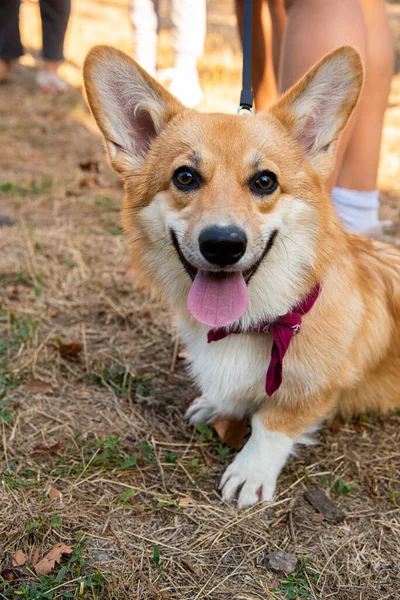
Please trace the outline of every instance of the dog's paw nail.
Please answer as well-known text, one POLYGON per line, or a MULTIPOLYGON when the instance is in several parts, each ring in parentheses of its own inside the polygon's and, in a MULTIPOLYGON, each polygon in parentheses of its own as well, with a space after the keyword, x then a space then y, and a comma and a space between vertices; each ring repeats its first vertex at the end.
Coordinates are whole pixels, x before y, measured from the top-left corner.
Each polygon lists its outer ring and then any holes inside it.
POLYGON ((198 423, 203 423, 207 424, 212 422, 217 417, 217 412, 213 404, 211 404, 206 398, 200 397, 195 399, 185 413, 185 417, 191 425, 198 423))
POLYGON ((242 509, 251 506, 261 501, 270 502, 273 497, 276 485, 276 480, 266 474, 257 473, 253 473, 243 466, 235 465, 235 462, 228 467, 223 476, 219 487, 223 501, 229 502, 237 498, 238 509, 242 509))
POLYGON ((240 488, 245 482, 244 476, 240 476, 232 475, 226 480, 224 484, 221 488, 222 492, 222 497, 223 501, 230 502, 236 497, 237 493, 240 488))

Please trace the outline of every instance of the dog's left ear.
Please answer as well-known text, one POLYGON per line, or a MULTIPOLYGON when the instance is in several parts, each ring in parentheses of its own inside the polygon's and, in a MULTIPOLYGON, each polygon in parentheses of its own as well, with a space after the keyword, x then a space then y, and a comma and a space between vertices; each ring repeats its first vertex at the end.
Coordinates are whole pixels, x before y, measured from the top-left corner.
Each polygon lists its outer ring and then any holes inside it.
POLYGON ((170 94, 142 68, 126 54, 110 46, 95 46, 87 55, 83 69, 86 92, 91 110, 104 137, 111 164, 123 177, 129 174, 133 169, 140 168, 154 139, 175 115, 184 110, 184 106, 170 94))
POLYGON ((349 46, 342 46, 326 56, 316 65, 273 106, 271 111, 286 127, 301 146, 305 155, 313 167, 320 175, 327 176, 333 171, 336 146, 340 134, 346 125, 357 102, 361 90, 363 79, 363 69, 360 57, 357 51, 349 46))

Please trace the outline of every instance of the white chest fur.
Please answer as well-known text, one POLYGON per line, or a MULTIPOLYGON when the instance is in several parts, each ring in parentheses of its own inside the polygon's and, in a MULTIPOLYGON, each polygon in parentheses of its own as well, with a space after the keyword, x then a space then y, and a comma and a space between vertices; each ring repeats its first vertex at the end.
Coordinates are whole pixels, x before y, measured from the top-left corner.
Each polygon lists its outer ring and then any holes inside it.
POLYGON ((265 380, 271 354, 272 340, 271 335, 241 334, 237 335, 233 334, 219 341, 207 343, 207 330, 193 329, 185 324, 181 329, 182 338, 188 349, 191 366, 191 373, 200 389, 203 396, 220 410, 220 414, 241 417, 248 410, 254 407, 266 398, 265 389, 265 380))

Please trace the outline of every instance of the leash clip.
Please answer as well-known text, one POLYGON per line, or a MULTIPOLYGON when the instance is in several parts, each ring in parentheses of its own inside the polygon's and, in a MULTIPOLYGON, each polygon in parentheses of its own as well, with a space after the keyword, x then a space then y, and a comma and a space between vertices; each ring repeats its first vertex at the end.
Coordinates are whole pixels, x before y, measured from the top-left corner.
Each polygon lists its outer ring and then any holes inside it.
POLYGON ((237 110, 237 114, 243 116, 255 115, 254 114, 254 109, 248 106, 244 105, 240 105, 237 110))
POLYGON ((253 94, 251 89, 246 89, 244 85, 241 92, 239 108, 238 108, 236 113, 244 116, 248 116, 249 114, 254 115, 253 104, 253 94))

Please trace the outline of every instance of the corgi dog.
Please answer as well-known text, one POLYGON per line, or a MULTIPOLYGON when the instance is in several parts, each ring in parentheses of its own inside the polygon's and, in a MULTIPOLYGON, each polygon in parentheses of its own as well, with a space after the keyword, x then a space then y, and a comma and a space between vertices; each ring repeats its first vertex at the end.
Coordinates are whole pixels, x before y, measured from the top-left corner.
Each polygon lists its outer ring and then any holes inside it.
POLYGON ((103 135, 110 161, 125 183, 123 226, 130 240, 136 275, 147 285, 157 288, 173 313, 191 362, 191 371, 201 394, 186 411, 190 422, 212 423, 216 417, 251 418, 252 434, 223 475, 220 487, 224 501, 237 499, 239 508, 272 499, 280 472, 296 444, 307 440, 307 434, 336 414, 346 417, 365 411, 387 411, 400 405, 400 252, 397 248, 343 230, 323 182, 333 170, 338 139, 357 102, 364 75, 359 55, 352 47, 342 47, 325 56, 267 112, 251 116, 200 113, 184 107, 127 55, 108 46, 96 46, 88 53, 84 68, 85 87, 91 110, 103 135))

